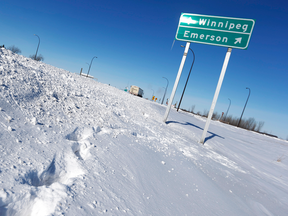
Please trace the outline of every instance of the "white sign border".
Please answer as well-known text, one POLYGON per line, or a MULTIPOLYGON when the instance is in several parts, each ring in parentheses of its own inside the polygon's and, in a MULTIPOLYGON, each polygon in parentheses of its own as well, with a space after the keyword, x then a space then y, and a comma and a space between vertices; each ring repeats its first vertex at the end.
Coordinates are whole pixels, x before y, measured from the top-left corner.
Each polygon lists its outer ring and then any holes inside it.
MULTIPOLYGON (((255 20, 254 19, 238 18, 231 17, 217 16, 209 15, 195 14, 185 13, 181 13, 181 14, 178 25, 175 37, 176 40, 187 42, 199 43, 202 44, 218 46, 225 47, 229 47, 239 49, 247 49, 250 42, 250 39, 254 28, 255 22, 255 20), (243 48, 238 46, 230 46, 218 44, 209 43, 196 41, 190 40, 178 39, 177 37, 180 26, 181 18, 184 15, 201 16, 210 17, 221 18, 230 19, 239 20, 243 20, 252 21, 253 23, 252 27, 251 28, 251 32, 249 33, 249 37, 247 41, 247 45, 244 47, 243 48)), ((241 34, 241 32, 236 32, 239 34, 241 34)), ((212 29, 214 30, 212 31, 218 31, 216 30, 212 29)), ((200 29, 202 28, 197 28, 197 27, 195 28, 200 29)), ((221 31, 224 32, 226 31, 221 31)), ((187 28, 189 28, 188 26, 187 28)), ((233 33, 232 31, 231 33, 233 33)))

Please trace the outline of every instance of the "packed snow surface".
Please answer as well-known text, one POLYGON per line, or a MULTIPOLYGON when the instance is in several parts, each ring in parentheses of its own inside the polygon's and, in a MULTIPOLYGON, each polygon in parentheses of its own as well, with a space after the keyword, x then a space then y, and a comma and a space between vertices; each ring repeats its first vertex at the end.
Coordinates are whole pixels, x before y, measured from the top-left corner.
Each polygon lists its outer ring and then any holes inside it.
POLYGON ((212 120, 204 146, 199 143, 206 119, 192 114, 171 110, 167 123, 162 123, 166 106, 137 97, 115 88, 52 66, 13 53, 5 49, 0 49, 0 216, 95 215, 217 215, 221 216, 248 215, 288 215, 288 145, 286 141, 248 131, 212 120))

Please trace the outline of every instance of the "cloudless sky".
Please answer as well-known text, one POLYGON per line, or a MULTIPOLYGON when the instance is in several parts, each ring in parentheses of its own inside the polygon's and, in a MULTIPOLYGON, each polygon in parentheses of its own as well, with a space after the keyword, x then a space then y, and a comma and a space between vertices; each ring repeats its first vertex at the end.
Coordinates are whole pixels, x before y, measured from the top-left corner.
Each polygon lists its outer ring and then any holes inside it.
MULTIPOLYGON (((288 77, 287 69, 288 65, 288 2, 284 0, 269 1, 265 0, 219 0, 195 1, 171 0, 159 1, 107 0, 103 1, 49 0, 42 1, 2 0, 0 4, 0 45, 7 47, 14 45, 21 49, 23 55, 28 57, 35 54, 39 39, 34 34, 40 36, 40 44, 38 54, 43 54, 45 63, 77 73, 83 68, 83 72, 87 73, 92 58, 96 56, 91 66, 90 75, 94 76, 100 82, 112 85, 120 89, 134 85, 141 87, 144 91, 144 97, 151 99, 153 94, 162 100, 167 81, 163 77, 167 78, 169 82, 166 98, 170 97, 182 57, 184 48, 179 47, 186 42, 176 41, 172 47, 181 13, 188 13, 252 19, 256 20, 251 39, 247 50, 233 49, 225 76, 215 109, 219 113, 226 112, 229 104, 228 97, 232 102, 228 113, 236 117, 240 117, 249 93, 246 87, 251 88, 251 94, 242 119, 253 117, 258 121, 264 121, 265 125, 262 130, 286 139, 288 135, 287 123, 288 119, 288 87, 287 83, 288 77)), ((192 43, 190 47, 195 53, 196 58, 181 107, 189 110, 195 104, 195 111, 209 111, 217 84, 227 49, 223 47, 192 43)), ((173 103, 179 102, 192 62, 192 53, 189 51, 173 103)))

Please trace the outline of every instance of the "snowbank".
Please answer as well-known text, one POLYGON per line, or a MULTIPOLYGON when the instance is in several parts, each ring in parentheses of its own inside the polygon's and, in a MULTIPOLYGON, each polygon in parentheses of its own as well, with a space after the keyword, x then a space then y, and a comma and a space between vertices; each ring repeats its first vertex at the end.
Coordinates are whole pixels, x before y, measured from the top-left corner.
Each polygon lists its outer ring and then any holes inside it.
POLYGON ((46 64, 29 59, 5 49, 0 49, 0 194, 0 215, 29 215, 33 216, 62 215, 187 215, 286 215, 288 211, 288 201, 287 142, 247 131, 217 122, 211 122, 205 145, 198 144, 206 120, 187 113, 171 111, 167 124, 161 123, 166 107, 129 94, 115 88, 46 64))

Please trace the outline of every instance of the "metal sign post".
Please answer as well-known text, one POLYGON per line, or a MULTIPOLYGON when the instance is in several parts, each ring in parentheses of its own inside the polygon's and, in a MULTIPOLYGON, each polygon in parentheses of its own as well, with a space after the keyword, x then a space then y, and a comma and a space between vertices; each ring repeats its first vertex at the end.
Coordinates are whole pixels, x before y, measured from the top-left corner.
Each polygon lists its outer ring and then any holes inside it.
POLYGON ((243 49, 247 49, 253 30, 255 23, 254 19, 237 18, 206 15, 182 13, 179 22, 175 38, 175 40, 183 41, 187 42, 182 60, 174 86, 166 112, 164 118, 164 122, 166 122, 173 100, 181 74, 185 61, 190 44, 190 42, 217 46, 228 47, 228 48, 223 65, 209 113, 203 132, 200 143, 204 143, 206 134, 213 114, 221 87, 227 67, 229 60, 231 54, 232 48, 243 49))
POLYGON ((171 107, 175 94, 177 88, 181 75, 185 62, 190 45, 190 42, 187 42, 185 48, 181 63, 179 68, 178 72, 174 85, 169 101, 164 117, 163 122, 164 120, 164 124, 165 123, 168 117, 171 107))
POLYGON ((214 96, 209 113, 202 135, 200 142, 200 143, 204 144, 205 139, 208 128, 210 124, 211 120, 218 97, 222 84, 225 74, 227 68, 231 53, 232 49, 233 48, 228 48, 223 65, 221 72, 216 89, 214 96))

